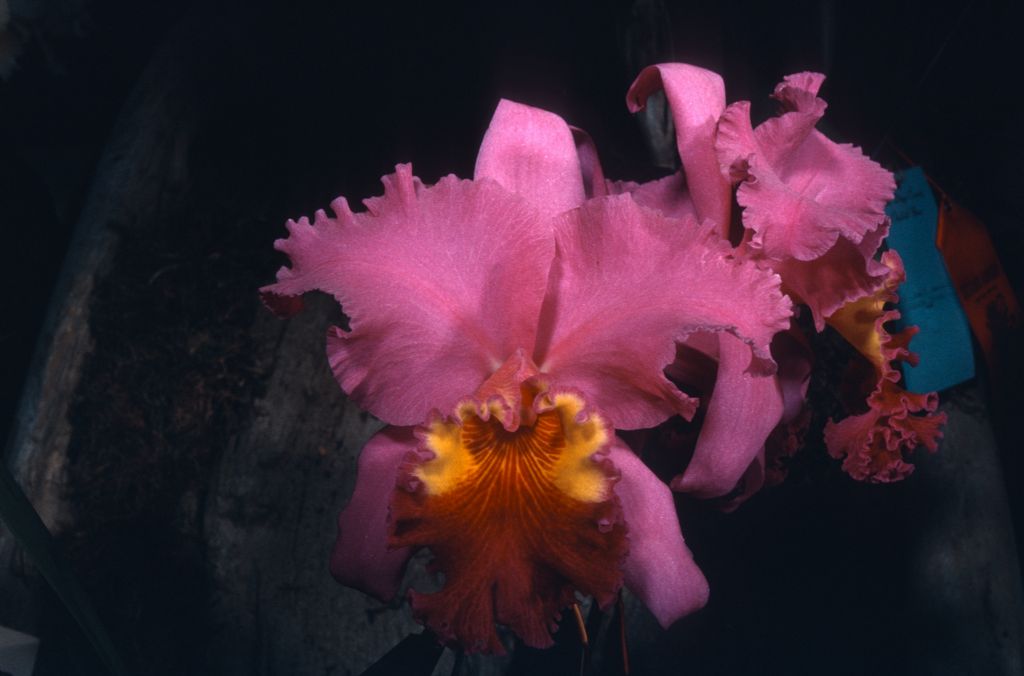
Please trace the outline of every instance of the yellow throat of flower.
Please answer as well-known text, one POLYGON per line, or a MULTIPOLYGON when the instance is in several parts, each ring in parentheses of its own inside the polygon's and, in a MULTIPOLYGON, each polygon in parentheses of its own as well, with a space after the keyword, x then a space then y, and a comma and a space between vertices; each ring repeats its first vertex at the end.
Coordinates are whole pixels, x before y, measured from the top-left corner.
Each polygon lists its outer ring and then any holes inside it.
POLYGON ((574 392, 549 392, 546 385, 533 379, 520 386, 519 401, 509 401, 495 395, 482 404, 470 401, 458 405, 452 420, 436 420, 429 424, 424 438, 425 446, 436 456, 418 467, 414 473, 424 484, 428 494, 438 496, 468 488, 474 492, 479 500, 500 497, 516 502, 553 489, 580 502, 601 502, 609 497, 608 479, 591 457, 610 440, 607 425, 599 414, 585 412, 585 401, 574 392), (519 407, 518 428, 506 429, 510 405, 519 407))

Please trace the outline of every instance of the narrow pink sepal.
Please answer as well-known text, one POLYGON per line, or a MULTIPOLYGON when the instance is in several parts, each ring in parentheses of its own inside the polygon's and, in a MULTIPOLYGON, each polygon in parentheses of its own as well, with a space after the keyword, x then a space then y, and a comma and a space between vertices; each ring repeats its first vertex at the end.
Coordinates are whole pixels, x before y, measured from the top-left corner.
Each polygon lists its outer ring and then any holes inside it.
POLYGON ((762 374, 774 372, 769 346, 773 334, 788 327, 792 303, 780 293, 778 277, 747 262, 727 258, 730 248, 705 225, 671 219, 637 205, 629 195, 621 195, 592 200, 556 220, 557 255, 552 270, 534 359, 541 369, 587 393, 588 401, 606 414, 618 429, 650 427, 677 413, 689 418, 697 402, 681 392, 663 374, 676 355, 676 343, 699 331, 733 333, 751 346, 745 367, 762 374))
POLYGON ((750 361, 750 347, 730 334, 719 334, 719 364, 717 377, 693 457, 683 474, 673 479, 671 485, 674 490, 690 493, 702 498, 718 497, 730 493, 763 449, 766 439, 779 422, 784 411, 782 391, 777 377, 769 375, 754 375, 746 371, 750 361))
POLYGON ((895 185, 892 175, 851 145, 835 143, 813 128, 824 113, 826 103, 816 96, 824 76, 812 72, 788 76, 772 95, 783 104, 783 114, 752 129, 748 101, 731 104, 722 115, 718 127, 717 153, 722 174, 741 182, 736 199, 744 208, 743 223, 754 233, 749 244, 769 259, 780 260, 791 258, 806 261, 822 256, 842 237, 857 245, 869 233, 878 229, 884 218, 884 206, 894 195, 895 185))
POLYGON ((338 517, 338 536, 331 556, 330 570, 335 579, 342 584, 365 592, 384 601, 390 601, 397 592, 406 562, 412 553, 411 548, 388 549, 388 515, 391 496, 396 484, 398 469, 406 455, 418 447, 412 428, 389 427, 376 434, 360 452, 354 496, 338 517))
POLYGON ((686 177, 687 186, 699 220, 711 219, 721 236, 727 236, 730 219, 731 193, 729 182, 721 175, 715 149, 715 139, 718 120, 725 109, 725 88, 721 77, 717 73, 686 64, 670 63, 650 66, 641 71, 627 93, 627 104, 632 113, 642 109, 651 94, 661 89, 665 91, 675 125, 677 146, 686 177))
POLYGON ((629 551, 623 569, 625 586, 645 604, 663 627, 668 627, 676 620, 704 606, 709 596, 708 584, 684 542, 671 492, 624 443, 616 439, 611 446, 609 457, 622 476, 615 488, 628 529, 629 551))
POLYGON ((489 178, 496 181, 510 191, 528 199, 545 215, 553 215, 576 207, 586 199, 582 169, 576 143, 569 127, 562 118, 550 112, 503 99, 499 103, 479 150, 474 175, 475 179, 489 178))
POLYGON ((450 176, 427 188, 412 176, 410 165, 399 165, 395 174, 384 178, 385 195, 366 201, 368 212, 353 215, 343 198, 334 202, 335 219, 319 211, 314 221, 288 222, 289 237, 274 244, 291 258, 291 266, 280 269, 277 282, 260 290, 270 306, 289 311, 289 300, 313 289, 333 294, 352 321, 349 333, 335 326, 328 334, 328 357, 337 380, 358 405, 393 425, 421 424, 431 409, 449 410, 459 398, 474 391, 517 347, 532 346, 554 247, 549 222, 529 202, 492 181, 466 181, 450 176))

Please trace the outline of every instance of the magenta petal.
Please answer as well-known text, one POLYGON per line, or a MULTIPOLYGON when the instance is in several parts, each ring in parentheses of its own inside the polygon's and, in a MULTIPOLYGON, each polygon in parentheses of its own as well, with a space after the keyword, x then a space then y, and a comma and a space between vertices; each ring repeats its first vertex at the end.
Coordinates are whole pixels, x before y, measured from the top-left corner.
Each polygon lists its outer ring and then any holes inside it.
POLYGON ((672 480, 672 488, 704 498, 719 497, 732 491, 740 479, 763 450, 766 439, 781 419, 783 412, 783 396, 776 376, 753 375, 746 371, 750 360, 750 348, 733 336, 723 333, 719 338, 719 365, 717 377, 693 457, 684 474, 672 480))
POLYGON ((331 556, 330 571, 338 582, 365 592, 385 601, 394 598, 401 580, 404 566, 412 552, 411 548, 388 549, 388 514, 391 497, 396 485, 398 467, 409 452, 417 449, 418 443, 411 428, 389 427, 376 434, 363 449, 359 458, 354 496, 338 517, 338 536, 331 556))
POLYGON ((685 176, 680 172, 668 176, 641 184, 630 181, 608 181, 607 186, 607 194, 630 194, 639 205, 658 211, 667 216, 675 218, 690 218, 697 223, 697 212, 690 195, 687 191, 685 176))
POLYGON ((623 569, 625 586, 645 603, 662 626, 666 628, 679 618, 705 606, 710 592, 707 581, 693 560, 682 536, 671 492, 622 441, 616 439, 609 452, 609 458, 622 475, 615 488, 628 529, 629 551, 623 569))
POLYGON ((813 132, 816 124, 824 115, 827 105, 817 94, 825 78, 822 73, 805 72, 786 76, 771 95, 781 103, 784 114, 766 121, 757 128, 754 133, 768 163, 774 165, 786 162, 791 154, 799 151, 800 147, 813 132))
POLYGON ((740 101, 729 105, 719 119, 716 140, 716 153, 722 173, 729 178, 732 183, 736 183, 749 177, 749 164, 760 150, 755 137, 750 118, 750 101, 740 101))
POLYGON ((739 479, 734 490, 735 494, 728 497, 718 506, 722 511, 728 513, 737 509, 764 486, 766 477, 766 449, 762 447, 739 479))
POLYGON ((781 423, 792 423, 804 410, 813 364, 813 353, 802 330, 794 324, 788 331, 781 332, 774 337, 772 345, 772 353, 778 363, 779 369, 777 375, 784 405, 781 423))
POLYGON ((600 161, 596 145, 591 136, 585 131, 576 127, 570 127, 576 146, 584 184, 586 198, 605 196, 608 192, 607 184, 600 161))
POLYGON ((725 108, 725 89, 721 77, 716 73, 686 64, 662 64, 644 68, 627 92, 627 104, 632 113, 642 109, 651 94, 661 89, 665 91, 675 124, 677 144, 691 198, 697 210, 698 220, 708 219, 714 222, 719 233, 724 236, 728 232, 731 203, 731 191, 729 183, 721 175, 715 149, 715 137, 718 120, 725 108))
POLYGON ((816 329, 820 332, 824 329, 825 319, 846 304, 874 293, 885 283, 890 269, 873 257, 890 229, 887 219, 874 231, 867 233, 860 244, 854 244, 841 236, 833 246, 820 257, 806 261, 791 258, 779 261, 769 260, 769 265, 782 277, 785 289, 796 296, 798 301, 806 304, 811 310, 816 329))
POLYGON ((285 300, 316 289, 333 294, 351 320, 351 332, 334 327, 328 335, 328 356, 337 380, 358 405, 393 425, 421 424, 431 409, 449 410, 460 398, 473 391, 518 348, 532 346, 554 247, 549 223, 528 202, 491 181, 461 181, 449 175, 432 187, 425 187, 413 178, 409 165, 399 165, 396 174, 384 178, 385 196, 366 201, 370 211, 353 215, 343 198, 334 202, 335 219, 319 211, 313 224, 306 219, 288 223, 289 237, 274 244, 290 257, 292 266, 280 269, 277 282, 261 290, 269 305, 288 310, 285 300))
POLYGON ((722 172, 742 182, 737 192, 737 201, 744 207, 743 222, 753 233, 749 246, 770 259, 780 260, 790 258, 806 261, 822 256, 842 237, 857 245, 883 222, 885 205, 893 196, 895 185, 891 174, 850 145, 834 143, 813 128, 825 111, 825 103, 816 95, 824 76, 809 72, 787 77, 773 95, 783 103, 784 113, 752 130, 747 101, 731 105, 719 121, 717 153, 722 172))
POLYGON ((906 459, 919 445, 935 452, 946 420, 946 413, 937 413, 938 395, 934 392, 922 394, 908 392, 898 384, 902 377, 897 367, 901 361, 916 366, 917 356, 908 349, 918 327, 911 326, 891 334, 885 324, 899 320, 900 312, 890 307, 899 301, 897 290, 905 277, 902 261, 894 250, 883 253, 881 261, 890 271, 889 277, 875 295, 863 298, 843 308, 831 317, 829 323, 875 367, 866 373, 876 384, 867 399, 868 411, 826 424, 824 436, 830 456, 843 459, 843 469, 856 479, 877 482, 897 481, 909 475, 914 468, 906 459))
POLYGON ((556 220, 557 254, 544 307, 535 358, 542 371, 587 393, 588 400, 610 418, 616 428, 629 429, 653 426, 676 413, 690 417, 696 402, 679 391, 663 374, 676 355, 676 344, 694 332, 730 332, 751 345, 744 366, 761 374, 775 371, 768 346, 774 333, 787 327, 792 305, 780 292, 778 277, 747 262, 728 258, 729 246, 710 231, 710 226, 672 219, 636 204, 628 194, 592 200, 556 220))
POLYGON ((585 200, 583 175, 576 144, 569 126, 558 116, 547 111, 506 100, 501 100, 482 142, 475 168, 475 179, 489 178, 495 180, 508 190, 526 197, 544 214, 553 215, 577 206, 585 200))

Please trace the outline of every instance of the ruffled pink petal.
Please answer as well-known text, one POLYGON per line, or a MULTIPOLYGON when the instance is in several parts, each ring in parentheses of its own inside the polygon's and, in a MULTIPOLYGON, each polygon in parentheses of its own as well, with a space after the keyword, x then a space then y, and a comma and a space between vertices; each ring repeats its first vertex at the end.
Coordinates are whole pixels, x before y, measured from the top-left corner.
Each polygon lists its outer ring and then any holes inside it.
POLYGON ((807 261, 791 258, 766 262, 783 280, 784 289, 810 308, 817 331, 823 330, 828 316, 847 304, 874 293, 885 283, 890 270, 873 257, 889 230, 889 222, 887 218, 875 231, 867 233, 859 245, 841 237, 822 257, 807 261))
POLYGON ((899 318, 899 311, 884 309, 898 301, 896 290, 905 277, 902 263, 895 251, 887 251, 881 260, 891 271, 884 287, 874 295, 850 304, 829 318, 829 323, 872 363, 875 385, 867 400, 868 411, 826 424, 825 439, 830 455, 843 461, 843 469, 856 479, 874 482, 889 482, 902 479, 913 471, 913 465, 906 461, 906 456, 921 444, 930 451, 936 451, 946 417, 944 413, 935 413, 938 403, 937 393, 918 394, 907 392, 898 384, 902 376, 893 364, 902 361, 915 365, 918 357, 909 351, 909 343, 917 328, 912 327, 891 335, 884 325, 899 318))
POLYGON ((607 194, 630 194, 636 202, 642 206, 653 209, 673 218, 689 218, 698 223, 697 212, 689 193, 686 189, 686 180, 682 173, 678 172, 668 176, 641 184, 630 181, 607 181, 607 194))
POLYGON ((715 137, 718 120, 725 109, 725 93, 724 84, 719 74, 694 66, 676 63, 650 66, 641 72, 627 93, 627 105, 633 113, 644 107, 649 96, 659 90, 664 90, 671 110, 676 131, 677 146, 685 174, 687 186, 699 220, 711 219, 720 235, 728 235, 731 194, 729 182, 721 175, 715 149, 715 137))
POLYGON ((754 132, 769 164, 774 165, 785 163, 793 153, 799 152, 801 146, 813 131, 817 123, 824 115, 827 105, 824 100, 817 96, 825 77, 822 73, 802 72, 785 77, 782 83, 777 85, 772 97, 781 103, 783 114, 762 123, 754 132))
POLYGON ((624 443, 616 439, 608 455, 622 476, 615 488, 628 529, 629 551, 623 569, 625 586, 644 602, 662 626, 666 628, 678 619, 704 606, 709 596, 708 583, 693 559, 682 536, 671 492, 624 443))
POLYGON ((676 356, 676 343, 699 331, 734 333, 751 346, 754 358, 743 364, 755 373, 770 373, 775 369, 768 346, 774 333, 787 327, 792 305, 780 292, 778 277, 749 263, 728 259, 729 248, 707 227, 672 219, 637 205, 627 194, 592 200, 579 209, 563 214, 556 223, 557 254, 552 270, 534 358, 541 370, 586 392, 589 400, 612 420, 616 428, 629 429, 652 426, 677 413, 689 418, 697 403, 677 389, 662 373, 676 356))
POLYGON ((732 104, 719 120, 717 153, 722 173, 742 182, 737 192, 737 200, 744 209, 743 224, 754 232, 749 244, 768 258, 778 260, 793 258, 806 261, 823 256, 841 236, 858 245, 868 233, 877 230, 884 218, 884 206, 894 195, 895 185, 892 175, 851 145, 834 143, 813 128, 825 111, 825 103, 816 95, 824 76, 809 72, 787 77, 773 95, 782 102, 785 113, 751 130, 748 102, 732 104))
POLYGON ((508 190, 526 197, 545 215, 553 215, 579 206, 586 198, 580 158, 571 130, 562 118, 548 111, 501 99, 482 142, 475 168, 475 179, 489 178, 495 180, 508 190))
POLYGON ((749 101, 741 101, 730 104, 720 116, 717 127, 715 149, 721 172, 733 185, 748 178, 751 161, 760 151, 751 122, 749 101))
POLYGON ((747 470, 763 450, 766 439, 779 422, 784 412, 783 397, 778 378, 771 375, 753 375, 747 371, 751 348, 734 336, 722 333, 719 337, 719 364, 717 377, 693 457, 683 474, 673 479, 671 486, 674 490, 691 493, 700 498, 719 497, 732 492, 747 470))
POLYGON ((337 539, 331 556, 330 571, 338 582, 365 592, 384 601, 392 600, 398 590, 405 564, 413 550, 408 547, 388 549, 388 520, 389 504, 397 482, 398 469, 406 455, 417 448, 418 442, 411 428, 389 427, 376 434, 363 449, 359 458, 355 490, 349 505, 339 514, 337 539))
POLYGON ((336 379, 358 405, 391 424, 406 425, 421 423, 431 409, 449 410, 466 392, 472 392, 520 346, 532 346, 553 249, 550 225, 528 202, 492 181, 462 181, 450 176, 427 188, 414 179, 409 165, 399 165, 396 174, 384 178, 385 195, 367 202, 368 212, 353 214, 341 197, 333 203, 335 219, 319 211, 313 224, 306 219, 288 223, 289 237, 274 244, 290 257, 292 266, 280 269, 277 282, 260 290, 271 309, 289 313, 300 307, 293 299, 313 289, 333 294, 351 320, 351 332, 332 327, 328 336, 328 354, 336 379))
POLYGON ((870 410, 866 413, 846 418, 839 422, 830 421, 825 427, 825 440, 831 456, 843 460, 843 469, 854 479, 876 483, 887 483, 901 480, 913 472, 914 466, 905 460, 907 454, 920 445, 935 452, 947 417, 942 413, 934 413, 939 402, 935 392, 924 395, 910 393, 893 386, 882 386, 869 399, 870 410))

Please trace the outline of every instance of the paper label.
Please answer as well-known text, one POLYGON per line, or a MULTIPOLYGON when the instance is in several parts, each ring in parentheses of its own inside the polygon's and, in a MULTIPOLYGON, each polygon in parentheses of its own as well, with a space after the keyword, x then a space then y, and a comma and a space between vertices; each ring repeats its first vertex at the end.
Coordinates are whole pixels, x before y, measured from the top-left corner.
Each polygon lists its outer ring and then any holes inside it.
POLYGON ((972 378, 975 372, 972 343, 966 317, 942 256, 936 245, 939 213, 935 198, 922 170, 915 167, 897 174, 898 187, 893 201, 887 206, 886 212, 893 222, 887 243, 899 252, 906 270, 906 281, 899 289, 899 308, 904 324, 918 326, 920 330, 911 343, 911 349, 920 356, 919 366, 903 368, 907 389, 918 392, 941 391, 972 378))

